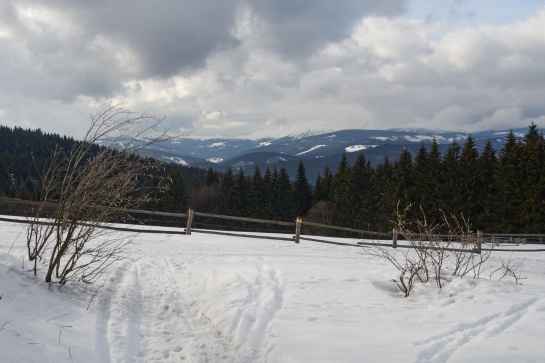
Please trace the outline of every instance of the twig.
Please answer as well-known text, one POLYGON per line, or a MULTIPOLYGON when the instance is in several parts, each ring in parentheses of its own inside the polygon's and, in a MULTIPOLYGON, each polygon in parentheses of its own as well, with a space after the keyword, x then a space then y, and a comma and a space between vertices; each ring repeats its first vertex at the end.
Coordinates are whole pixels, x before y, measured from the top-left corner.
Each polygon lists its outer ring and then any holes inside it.
POLYGON ((13 321, 11 320, 8 321, 4 323, 0 326, 0 331, 3 330, 4 330, 4 326, 13 321))
POLYGON ((22 230, 21 230, 14 240, 9 250, 8 249, 8 253, 9 255, 15 243, 22 232, 22 230))
POLYGON ((66 326, 56 325, 60 328, 59 333, 58 341, 60 344, 61 339, 61 335, 63 327, 64 328, 72 328, 72 326, 66 326))
POLYGON ((95 298, 99 291, 105 284, 108 280, 108 278, 111 272, 108 273, 108 274, 101 285, 97 287, 97 288, 91 298, 87 307, 87 310, 89 310, 91 304, 94 298, 95 298))
POLYGON ((48 320, 45 321, 47 322, 63 317, 71 314, 71 312, 64 314, 60 316, 55 317, 48 320))

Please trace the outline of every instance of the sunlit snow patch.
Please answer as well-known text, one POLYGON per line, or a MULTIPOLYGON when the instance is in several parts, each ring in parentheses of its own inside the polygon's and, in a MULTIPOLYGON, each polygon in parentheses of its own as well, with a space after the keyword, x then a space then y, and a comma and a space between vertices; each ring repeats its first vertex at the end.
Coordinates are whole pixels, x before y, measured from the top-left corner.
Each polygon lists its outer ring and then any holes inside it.
POLYGON ((307 153, 313 151, 322 147, 324 147, 327 145, 318 145, 314 146, 308 150, 300 153, 296 154, 296 156, 302 155, 307 153))
POLYGON ((216 142, 218 143, 213 143, 207 146, 210 148, 218 147, 222 147, 226 146, 226 143, 224 142, 216 142))
POLYGON ((223 161, 223 158, 210 158, 206 160, 213 163, 219 163, 223 161))
POLYGON ((184 166, 188 166, 189 164, 184 159, 177 157, 165 157, 165 159, 173 163, 178 164, 184 166))
POLYGON ((381 141, 395 141, 399 138, 396 136, 389 137, 379 136, 373 136, 368 138, 373 139, 375 139, 381 141))
POLYGON ((351 145, 353 146, 346 147, 345 150, 346 152, 350 153, 359 151, 364 150, 368 148, 372 148, 378 146, 376 145, 351 145))

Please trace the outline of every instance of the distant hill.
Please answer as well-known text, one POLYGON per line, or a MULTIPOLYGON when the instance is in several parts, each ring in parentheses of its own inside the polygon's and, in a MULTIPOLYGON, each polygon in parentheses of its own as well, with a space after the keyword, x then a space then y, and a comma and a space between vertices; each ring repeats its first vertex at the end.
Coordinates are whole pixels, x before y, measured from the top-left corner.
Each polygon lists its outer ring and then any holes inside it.
MULTIPOLYGON (((73 138, 54 134, 43 133, 40 129, 34 130, 16 127, 12 128, 0 125, 0 196, 17 197, 28 199, 33 199, 32 185, 29 178, 37 178, 54 149, 62 149, 67 153, 79 142, 73 138)), ((207 171, 191 165, 198 164, 199 159, 187 157, 188 162, 184 164, 183 159, 177 154, 168 154, 164 152, 150 149, 143 152, 141 156, 157 158, 173 165, 185 165, 189 167, 181 168, 184 178, 189 181, 196 179, 203 182, 207 171)), ((98 144, 96 150, 100 150, 98 144)))
MULTIPOLYGON (((452 141, 456 141, 462 145, 470 134, 473 137, 479 149, 483 148, 487 140, 491 140, 496 150, 501 149, 505 137, 510 130, 499 130, 470 133, 459 131, 448 131, 433 129, 398 128, 389 130, 363 130, 359 129, 330 131, 308 131, 299 135, 289 135, 275 139, 270 138, 254 139, 220 138, 203 138, 183 137, 159 146, 155 145, 144 151, 144 155, 171 162, 203 168, 211 167, 220 172, 224 172, 229 167, 236 171, 242 168, 246 174, 251 174, 258 164, 261 169, 285 167, 293 179, 299 160, 303 160, 309 179, 313 182, 316 176, 327 166, 334 172, 342 155, 346 155, 349 162, 353 162, 361 152, 375 166, 384 161, 386 156, 393 162, 405 147, 414 155, 422 144, 429 145, 436 139, 443 153, 452 141)), ((521 137, 527 132, 527 128, 512 130, 516 135, 521 137)))

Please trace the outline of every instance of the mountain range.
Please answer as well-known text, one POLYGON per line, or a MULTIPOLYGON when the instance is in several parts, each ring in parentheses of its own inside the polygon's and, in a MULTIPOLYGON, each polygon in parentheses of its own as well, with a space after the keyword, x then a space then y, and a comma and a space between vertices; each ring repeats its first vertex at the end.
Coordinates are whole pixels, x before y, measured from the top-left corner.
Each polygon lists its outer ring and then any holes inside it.
POLYGON ((290 135, 279 138, 246 139, 240 138, 209 138, 181 137, 159 145, 154 145, 141 150, 141 155, 179 164, 205 168, 211 167, 219 172, 225 172, 230 166, 235 174, 242 168, 246 175, 251 175, 258 164, 263 172, 266 167, 279 169, 283 167, 287 169, 290 177, 294 177, 299 161, 303 161, 309 181, 313 183, 318 173, 322 173, 326 166, 335 171, 343 154, 345 154, 349 163, 353 163, 361 152, 374 165, 382 163, 387 155, 391 161, 396 160, 402 150, 407 148, 414 156, 422 144, 429 147, 435 138, 438 142, 441 152, 445 152, 451 142, 455 140, 462 146, 469 135, 473 137, 480 151, 487 141, 491 140, 496 150, 500 150, 508 133, 512 131, 517 137, 521 137, 527 132, 527 128, 508 130, 484 131, 470 133, 458 131, 448 131, 433 129, 399 129, 386 130, 364 130, 360 129, 329 131, 310 131, 297 135, 290 135))

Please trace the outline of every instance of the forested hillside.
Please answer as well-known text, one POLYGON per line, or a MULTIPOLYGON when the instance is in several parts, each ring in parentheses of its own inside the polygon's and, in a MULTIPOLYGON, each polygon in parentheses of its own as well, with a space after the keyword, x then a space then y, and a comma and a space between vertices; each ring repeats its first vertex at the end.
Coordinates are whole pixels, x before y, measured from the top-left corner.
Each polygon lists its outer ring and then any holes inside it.
MULTIPOLYGON (((37 178, 55 149, 60 149, 67 153, 79 142, 71 138, 54 134, 43 133, 40 129, 34 130, 16 127, 12 129, 5 126, 0 126, 0 196, 13 197, 27 199, 34 199, 33 187, 30 178, 37 178)), ((198 168, 173 165, 165 163, 164 174, 182 175, 184 179, 198 183, 203 183, 206 171, 198 168)), ((96 152, 100 147, 96 146, 96 152)), ((160 206, 159 202, 156 207, 160 206)))
POLYGON ((440 221, 443 212, 448 216, 454 214, 468 218, 474 229, 499 233, 545 233, 545 140, 533 123, 523 138, 517 139, 513 133, 508 134, 503 147, 497 152, 489 141, 483 151, 479 152, 472 137, 468 137, 463 145, 453 142, 444 155, 440 153, 437 141, 428 146, 422 145, 415 156, 405 149, 396 160, 387 160, 373 168, 364 153, 350 166, 344 156, 334 174, 327 169, 318 177, 312 189, 305 174, 304 164, 300 163, 296 179, 290 183, 285 169, 261 171, 258 167, 251 176, 247 176, 241 171, 234 173, 230 170, 220 179, 210 169, 206 184, 189 190, 189 206, 202 211, 259 218, 292 220, 297 216, 303 216, 304 220, 375 231, 388 231, 398 205, 403 208, 411 203, 416 207, 411 210, 420 218, 424 212, 428 220, 440 221))
POLYGON ((11 196, 18 196, 27 199, 31 199, 31 186, 29 182, 29 177, 37 175, 37 166, 44 165, 53 150, 57 147, 67 150, 71 149, 76 142, 73 138, 62 137, 56 134, 51 134, 43 133, 40 129, 36 130, 25 129, 17 127, 13 129, 4 126, 0 126, 0 195, 11 196))
MULTIPOLYGON (((407 150, 402 151, 397 160, 386 160, 374 168, 363 152, 352 165, 343 157, 333 174, 327 167, 311 184, 307 178, 304 165, 300 161, 295 180, 290 180, 286 169, 255 169, 252 175, 246 175, 243 170, 230 170, 222 175, 211 168, 207 170, 166 164, 163 172, 170 176, 172 184, 169 192, 157 196, 161 201, 145 207, 152 209, 173 212, 185 212, 189 207, 199 211, 247 217, 291 221, 300 215, 304 220, 375 231, 388 231, 398 205, 402 208, 412 203, 416 206, 412 210, 420 219, 422 211, 429 220, 440 220, 443 213, 467 217, 474 229, 500 233, 545 233, 545 142, 543 136, 532 123, 523 138, 518 138, 512 133, 508 134, 501 150, 495 150, 490 141, 480 153, 472 137, 468 137, 463 144, 451 143, 447 151, 442 154, 437 143, 423 144, 414 156, 407 150)), ((5 196, 33 199, 32 184, 27 180, 43 166, 51 152, 58 146, 68 151, 78 141, 53 134, 46 134, 39 130, 0 127, 0 193, 5 196)))

